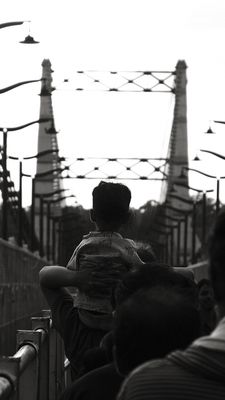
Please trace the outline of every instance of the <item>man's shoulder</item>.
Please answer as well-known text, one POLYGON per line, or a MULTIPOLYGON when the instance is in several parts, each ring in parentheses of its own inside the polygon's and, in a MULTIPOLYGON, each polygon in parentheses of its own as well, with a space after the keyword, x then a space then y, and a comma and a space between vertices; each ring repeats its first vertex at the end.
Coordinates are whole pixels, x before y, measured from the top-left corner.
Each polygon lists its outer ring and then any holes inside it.
POLYGON ((113 364, 106 364, 87 373, 85 375, 78 379, 66 390, 66 396, 63 397, 63 400, 71 399, 72 398, 77 400, 92 399, 104 400, 107 398, 108 400, 115 399, 116 395, 118 392, 123 379, 117 372, 113 364))
POLYGON ((161 384, 161 374, 162 368, 166 368, 166 369, 170 370, 169 366, 170 362, 166 359, 157 359, 155 360, 146 362, 142 364, 133 370, 128 376, 125 380, 121 388, 119 393, 118 400, 124 400, 128 399, 131 393, 140 393, 140 385, 142 388, 142 393, 147 393, 149 388, 152 384, 152 377, 154 382, 155 380, 152 374, 158 371, 158 379, 156 379, 156 388, 161 384))
POLYGON ((145 362, 133 370, 129 377, 136 376, 137 376, 140 374, 152 374, 152 371, 163 370, 163 369, 166 370, 166 369, 171 370, 171 365, 172 365, 171 361, 166 358, 161 358, 163 359, 157 359, 145 362))

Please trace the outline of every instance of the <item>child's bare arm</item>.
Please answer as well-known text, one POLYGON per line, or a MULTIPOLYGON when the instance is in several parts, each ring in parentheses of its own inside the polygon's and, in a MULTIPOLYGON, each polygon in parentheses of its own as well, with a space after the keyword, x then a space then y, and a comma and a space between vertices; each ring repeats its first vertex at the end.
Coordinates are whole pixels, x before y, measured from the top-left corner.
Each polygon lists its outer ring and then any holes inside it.
POLYGON ((39 274, 40 285, 46 287, 50 289, 56 289, 60 287, 67 287, 74 286, 80 288, 80 285, 82 285, 82 276, 80 273, 72 271, 64 267, 60 266, 46 266, 41 269, 41 270, 39 274))
POLYGON ((44 266, 39 273, 40 286, 46 298, 46 288, 49 292, 49 290, 54 291, 67 287, 76 287, 80 290, 90 295, 104 292, 106 288, 110 285, 114 285, 118 278, 117 274, 114 272, 103 271, 98 265, 94 270, 88 269, 81 271, 72 271, 67 268, 60 266, 44 266))
POLYGON ((99 282, 94 278, 93 273, 89 271, 80 272, 71 271, 64 267, 60 266, 44 266, 39 273, 39 278, 41 289, 46 300, 50 308, 54 305, 57 300, 64 297, 65 295, 71 297, 72 302, 72 298, 70 294, 66 289, 66 287, 74 286, 85 292, 97 291, 101 291, 105 283, 99 282))

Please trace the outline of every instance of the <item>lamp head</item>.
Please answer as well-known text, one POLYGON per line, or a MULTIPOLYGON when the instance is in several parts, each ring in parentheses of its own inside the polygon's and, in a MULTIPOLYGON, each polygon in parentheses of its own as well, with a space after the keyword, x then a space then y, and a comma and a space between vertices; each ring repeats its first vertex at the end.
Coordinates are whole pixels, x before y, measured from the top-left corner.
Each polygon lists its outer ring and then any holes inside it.
POLYGON ((209 126, 208 130, 204 133, 207 134, 215 134, 215 133, 211 128, 211 126, 209 126))
POLYGON ((196 155, 193 159, 192 161, 201 161, 197 154, 196 155))
POLYGON ((27 35, 23 41, 20 41, 20 43, 25 44, 38 44, 39 42, 34 40, 34 39, 31 35, 27 35))

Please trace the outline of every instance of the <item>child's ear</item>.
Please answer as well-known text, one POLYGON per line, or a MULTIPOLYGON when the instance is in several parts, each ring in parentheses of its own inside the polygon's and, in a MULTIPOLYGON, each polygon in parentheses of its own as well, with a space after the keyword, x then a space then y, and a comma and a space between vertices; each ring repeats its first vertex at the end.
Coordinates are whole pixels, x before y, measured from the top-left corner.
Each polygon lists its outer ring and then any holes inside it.
POLYGON ((90 211, 90 218, 91 222, 95 222, 96 221, 96 217, 95 212, 92 208, 90 211))

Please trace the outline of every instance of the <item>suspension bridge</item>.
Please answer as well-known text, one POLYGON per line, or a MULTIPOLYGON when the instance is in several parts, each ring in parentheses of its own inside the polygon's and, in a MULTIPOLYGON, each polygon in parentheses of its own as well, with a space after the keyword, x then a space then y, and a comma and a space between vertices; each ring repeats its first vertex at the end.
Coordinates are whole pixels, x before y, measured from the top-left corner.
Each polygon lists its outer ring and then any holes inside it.
MULTIPOLYGON (((126 158, 122 157, 89 157, 75 156, 72 162, 68 164, 66 157, 60 157, 52 100, 52 72, 50 60, 45 59, 42 64, 42 71, 39 120, 31 122, 39 124, 37 153, 29 158, 36 158, 36 174, 32 177, 32 203, 28 213, 23 207, 23 178, 29 174, 24 174, 22 160, 19 164, 19 190, 16 190, 8 165, 8 160, 11 156, 7 154, 7 133, 22 127, 1 128, 4 137, 0 158, 0 185, 2 196, 1 235, 1 297, 4 311, 1 316, 2 332, 0 346, 2 354, 9 349, 8 339, 10 330, 15 335, 14 344, 18 351, 15 356, 0 358, 0 398, 18 398, 56 399, 64 387, 68 379, 64 363, 62 343, 51 325, 51 319, 47 312, 42 313, 41 317, 34 316, 45 306, 38 284, 38 272, 42 266, 58 261, 58 247, 60 239, 56 226, 62 217, 62 209, 66 204, 64 181, 71 179, 83 180, 98 179, 118 181, 122 180, 159 181, 161 185, 160 212, 156 215, 155 228, 148 227, 157 231, 157 239, 161 246, 164 261, 174 265, 182 265, 188 268, 196 262, 197 247, 204 248, 206 233, 206 199, 202 192, 201 203, 203 216, 201 237, 197 237, 196 222, 196 203, 189 195, 190 188, 187 174, 183 174, 183 169, 188 167, 187 103, 186 94, 186 61, 178 61, 174 71, 135 71, 123 72, 111 71, 101 74, 97 71, 76 71, 81 79, 76 91, 99 90, 118 93, 126 91, 144 92, 148 95, 159 93, 172 93, 175 98, 172 124, 168 149, 165 157, 126 158), (27 322, 28 317, 33 316, 31 326, 27 322), (17 328, 21 329, 21 324, 25 330, 20 330, 15 336, 17 328), (106 75, 110 77, 110 83, 106 79, 106 75)), ((205 273, 205 262, 196 268, 196 276, 205 273)))

